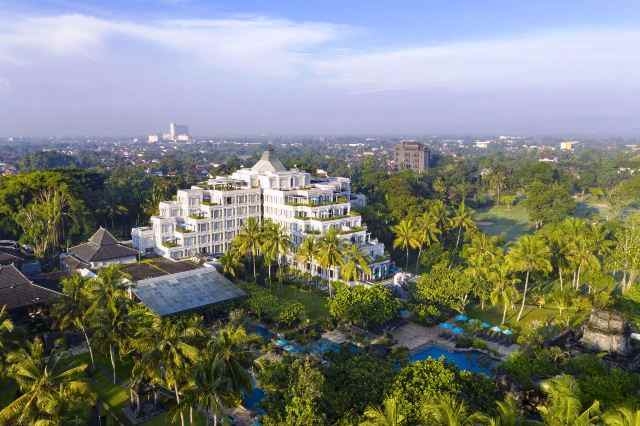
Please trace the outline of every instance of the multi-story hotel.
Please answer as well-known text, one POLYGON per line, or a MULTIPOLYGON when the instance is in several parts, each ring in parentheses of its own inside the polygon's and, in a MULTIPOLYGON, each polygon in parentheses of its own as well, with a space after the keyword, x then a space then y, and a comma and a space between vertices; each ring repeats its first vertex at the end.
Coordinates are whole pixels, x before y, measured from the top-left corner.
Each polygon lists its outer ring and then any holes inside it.
MULTIPOLYGON (((159 215, 151 217, 151 226, 132 229, 133 246, 143 254, 152 252, 171 259, 179 259, 199 254, 217 255, 225 252, 248 218, 268 219, 283 226, 290 235, 294 246, 298 245, 308 236, 320 237, 332 228, 336 229, 343 240, 357 244, 370 261, 371 276, 363 276, 361 280, 374 280, 386 277, 389 273, 390 261, 383 244, 372 238, 359 214, 351 209, 351 192, 350 179, 341 177, 312 177, 310 173, 295 169, 287 170, 269 148, 253 167, 239 170, 229 176, 217 177, 206 182, 178 192, 175 200, 160 202, 159 215)), ((302 266, 311 273, 328 279, 337 278, 339 270, 324 270, 315 264, 302 266)))

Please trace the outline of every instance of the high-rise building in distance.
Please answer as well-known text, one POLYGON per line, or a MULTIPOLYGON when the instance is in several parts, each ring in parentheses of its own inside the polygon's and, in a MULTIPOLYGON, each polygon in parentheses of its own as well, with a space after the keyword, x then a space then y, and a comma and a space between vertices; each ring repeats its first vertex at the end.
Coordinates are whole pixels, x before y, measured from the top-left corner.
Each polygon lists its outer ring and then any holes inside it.
POLYGON ((411 140, 404 140, 395 146, 394 151, 394 159, 396 167, 401 170, 405 169, 409 169, 419 173, 423 173, 429 169, 430 153, 429 149, 424 145, 418 142, 411 140))

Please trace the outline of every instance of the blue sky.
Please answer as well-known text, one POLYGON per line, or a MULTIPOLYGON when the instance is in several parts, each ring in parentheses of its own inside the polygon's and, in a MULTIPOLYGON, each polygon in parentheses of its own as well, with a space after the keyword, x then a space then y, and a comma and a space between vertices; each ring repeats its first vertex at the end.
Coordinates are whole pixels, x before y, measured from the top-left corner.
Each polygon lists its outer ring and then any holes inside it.
POLYGON ((186 122, 197 135, 248 134, 370 134, 374 133, 421 134, 518 133, 572 135, 603 134, 640 135, 637 115, 640 108, 640 2, 634 1, 357 1, 235 1, 157 0, 101 1, 45 0, 0 1, 0 109, 0 135, 131 135, 163 130, 169 121, 186 122))

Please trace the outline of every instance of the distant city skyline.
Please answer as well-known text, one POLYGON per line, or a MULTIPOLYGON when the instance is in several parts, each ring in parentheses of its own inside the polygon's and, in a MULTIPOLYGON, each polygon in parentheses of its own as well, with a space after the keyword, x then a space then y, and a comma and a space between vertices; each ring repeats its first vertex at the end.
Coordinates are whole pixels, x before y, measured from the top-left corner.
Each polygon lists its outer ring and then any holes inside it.
POLYGON ((169 122, 186 123, 193 136, 235 134, 450 134, 605 135, 640 136, 640 57, 636 52, 640 39, 640 3, 636 1, 550 1, 527 2, 462 0, 447 2, 424 1, 388 2, 287 2, 167 0, 98 1, 50 0, 0 1, 0 136, 144 135, 166 129, 169 122))

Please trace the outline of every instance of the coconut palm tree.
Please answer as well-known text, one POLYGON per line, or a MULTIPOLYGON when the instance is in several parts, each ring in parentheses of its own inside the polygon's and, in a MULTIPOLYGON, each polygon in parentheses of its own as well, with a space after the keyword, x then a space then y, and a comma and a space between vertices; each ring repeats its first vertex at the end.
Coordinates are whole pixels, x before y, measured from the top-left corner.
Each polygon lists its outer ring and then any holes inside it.
POLYGON ((397 397, 391 396, 384 400, 382 408, 374 407, 367 407, 364 412, 364 421, 360 423, 360 426, 403 426, 407 424, 407 419, 404 408, 400 403, 397 397))
POLYGON ((219 259, 223 269, 223 273, 231 277, 235 278, 238 270, 242 267, 242 263, 238 252, 232 245, 219 259))
POLYGON ((463 402, 448 394, 444 394, 433 401, 427 402, 422 408, 422 415, 423 419, 426 423, 441 426, 455 426, 476 425, 482 416, 482 413, 474 413, 470 414, 467 408, 463 402))
POLYGON ((303 240, 298 249, 297 254, 297 259, 304 264, 304 270, 308 270, 309 273, 312 273, 313 263, 319 252, 319 245, 317 239, 313 236, 309 236, 303 240))
MULTIPOLYGON (((339 237, 337 232, 335 229, 331 228, 320 240, 318 252, 318 262, 320 266, 328 271, 330 278, 338 279, 337 273, 333 278, 331 275, 331 271, 338 267, 342 266, 344 259, 343 248, 343 244, 339 237)), ((329 282, 329 294, 332 298, 332 286, 329 282)))
POLYGON ((467 245, 463 248, 463 256, 466 260, 468 265, 465 270, 465 274, 475 281, 475 292, 480 299, 481 305, 481 309, 484 310, 485 299, 490 298, 491 287, 491 283, 489 275, 492 269, 501 262, 497 260, 503 257, 503 250, 498 245, 498 237, 489 236, 481 232, 477 232, 471 239, 471 243, 467 245))
POLYGON ((506 262, 512 271, 525 273, 525 279, 521 306, 516 321, 519 321, 523 313, 526 302, 530 275, 533 272, 549 272, 551 268, 550 258, 551 254, 550 250, 543 239, 538 236, 523 235, 509 251, 506 257, 506 262))
POLYGON ((405 269, 408 270, 409 258, 409 250, 419 248, 419 242, 417 236, 417 229, 412 219, 405 219, 392 227, 392 230, 395 235, 393 243, 393 248, 401 248, 406 250, 406 265, 405 269))
POLYGON ((259 221, 255 218, 252 217, 247 219, 244 225, 234 241, 237 248, 241 253, 246 253, 251 255, 253 268, 253 276, 255 282, 257 278, 256 267, 256 258, 260 251, 262 231, 259 221))
POLYGON ((259 342, 258 336, 247 334, 243 326, 235 326, 230 324, 218 330, 218 331, 208 345, 209 351, 213 356, 214 360, 221 362, 220 372, 228 380, 228 392, 237 397, 244 393, 250 392, 253 386, 251 376, 247 370, 252 366, 254 358, 253 345, 259 342))
POLYGON ((96 278, 90 281, 89 290, 89 296, 90 304, 86 312, 87 316, 94 331, 94 342, 98 343, 99 348, 108 351, 112 367, 114 384, 117 384, 116 367, 116 353, 124 354, 126 343, 132 333, 132 325, 129 320, 129 307, 132 303, 128 296, 128 289, 124 276, 117 265, 111 265, 100 270, 96 278))
POLYGON ((634 409, 627 407, 621 407, 606 411, 602 418, 605 425, 610 426, 640 426, 640 409, 634 409))
MULTIPOLYGON (((155 383, 162 384, 173 390, 177 404, 181 405, 181 386, 187 382, 186 377, 199 358, 199 352, 194 344, 196 340, 202 337, 203 333, 197 318, 163 318, 152 316, 149 326, 139 328, 131 344, 139 356, 137 364, 134 368, 133 374, 149 377, 155 383)), ((182 426, 184 426, 184 413, 180 409, 179 414, 182 426)))
POLYGON ((278 224, 274 224, 271 228, 271 232, 269 232, 268 236, 270 240, 269 244, 273 249, 276 259, 278 266, 279 271, 281 271, 284 261, 282 260, 286 259, 286 255, 290 252, 292 246, 292 242, 291 238, 282 225, 278 224))
POLYGON ((6 306, 2 306, 0 309, 0 378, 6 370, 4 367, 4 363, 5 357, 8 352, 9 347, 10 335, 14 331, 14 326, 13 322, 9 319, 6 310, 6 306))
POLYGON ((86 419, 81 420, 85 423, 76 423, 88 406, 94 405, 95 396, 91 391, 88 383, 83 377, 87 364, 73 366, 68 357, 63 353, 56 351, 46 357, 43 342, 39 339, 26 343, 26 348, 21 348, 7 357, 9 365, 9 375, 17 382, 21 395, 0 411, 0 424, 25 425, 49 425, 86 424, 86 419))
POLYGON ((437 217, 430 212, 427 212, 418 218, 416 230, 416 240, 418 244, 418 253, 416 261, 416 273, 418 272, 419 262, 423 248, 429 247, 434 243, 438 241, 438 237, 442 232, 439 226, 437 217))
POLYGON ((545 425, 556 426, 573 426, 596 425, 599 417, 600 409, 598 400, 596 401, 588 408, 584 411, 582 404, 577 396, 579 389, 575 380, 572 376, 566 375, 562 375, 546 381, 541 384, 541 388, 547 396, 547 404, 537 407, 545 425))
POLYGON ((522 415, 518 403, 513 396, 509 394, 504 401, 500 401, 496 402, 496 409, 497 415, 492 417, 484 415, 478 417, 478 422, 481 424, 485 424, 488 426, 521 426, 528 423, 522 415))
POLYGON ((365 257, 357 244, 350 244, 344 252, 344 262, 341 268, 341 274, 343 279, 348 282, 356 281, 360 278, 361 274, 367 275, 371 274, 371 270, 365 257))
POLYGON ((224 375, 222 369, 222 362, 209 355, 204 357, 195 370, 193 377, 194 381, 191 391, 195 403, 206 411, 208 419, 207 424, 212 424, 216 426, 218 417, 222 415, 222 411, 228 398, 227 392, 228 386, 228 380, 224 375))
POLYGON ((558 272, 558 276, 561 290, 564 290, 564 273, 569 267, 568 257, 569 245, 571 241, 571 235, 567 219, 561 223, 547 225, 543 230, 543 234, 549 245, 552 255, 552 263, 556 265, 558 272))
POLYGON ((600 270, 600 262, 595 253, 596 249, 593 239, 587 234, 583 234, 579 236, 569 245, 568 258, 577 268, 575 273, 574 284, 574 289, 579 289, 581 274, 585 269, 596 270, 600 270))
POLYGON ((62 330, 74 329, 81 332, 86 342, 90 357, 92 370, 95 366, 93 350, 87 328, 89 326, 91 319, 87 313, 91 302, 89 296, 89 279, 84 278, 78 274, 75 274, 70 277, 62 280, 62 292, 64 296, 58 299, 52 308, 52 315, 55 319, 58 327, 62 330))
POLYGON ((501 305, 503 309, 501 325, 505 324, 507 310, 512 304, 517 295, 517 291, 515 287, 518 281, 517 278, 513 277, 507 264, 503 263, 499 263, 489 273, 489 282, 493 283, 494 287, 490 294, 490 301, 494 306, 501 305))
POLYGON ((453 215, 449 220, 449 227, 452 229, 457 229, 457 235, 455 247, 456 251, 459 246, 461 239, 463 230, 466 232, 470 232, 476 229, 476 225, 472 218, 470 210, 466 208, 464 201, 463 200, 455 211, 453 215))

